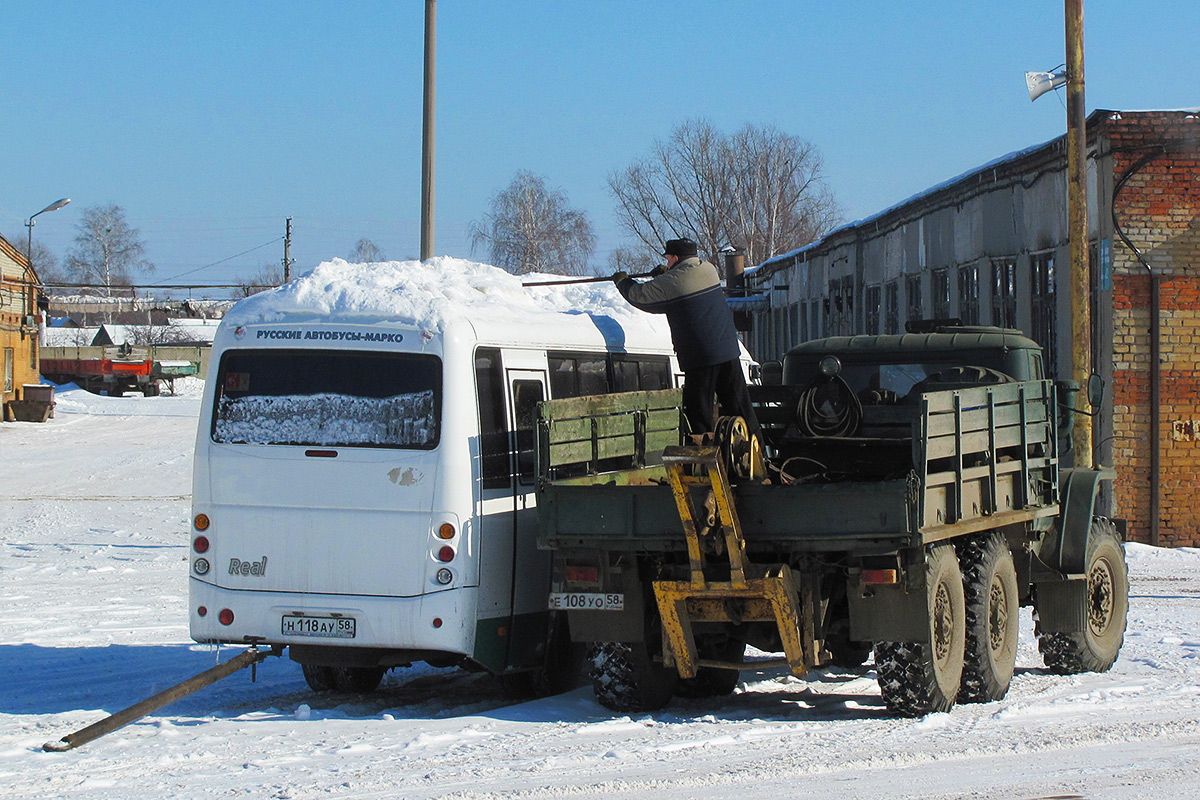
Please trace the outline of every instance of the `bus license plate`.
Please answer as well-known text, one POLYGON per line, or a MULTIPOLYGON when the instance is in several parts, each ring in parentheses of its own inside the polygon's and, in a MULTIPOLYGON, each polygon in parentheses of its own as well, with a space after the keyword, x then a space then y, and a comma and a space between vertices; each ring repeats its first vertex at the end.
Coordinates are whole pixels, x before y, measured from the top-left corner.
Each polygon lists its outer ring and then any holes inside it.
POLYGON ((608 611, 624 611, 624 596, 620 593, 588 593, 577 592, 573 593, 550 593, 548 607, 553 610, 585 610, 608 611))
POLYGON ((354 618, 346 617, 300 616, 283 616, 282 621, 282 635, 327 638, 340 638, 351 639, 355 637, 356 631, 356 622, 354 618))

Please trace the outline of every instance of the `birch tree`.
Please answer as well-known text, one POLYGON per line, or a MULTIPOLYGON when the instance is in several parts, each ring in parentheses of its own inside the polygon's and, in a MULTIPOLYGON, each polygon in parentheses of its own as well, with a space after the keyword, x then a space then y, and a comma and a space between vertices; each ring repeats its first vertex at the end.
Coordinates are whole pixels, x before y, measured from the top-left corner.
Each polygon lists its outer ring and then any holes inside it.
POLYGON ((493 197, 489 212, 479 221, 471 222, 472 253, 479 247, 486 248, 492 264, 515 274, 539 272, 579 275, 587 274, 589 259, 596 246, 596 239, 586 213, 570 207, 567 197, 561 190, 549 190, 543 178, 521 170, 508 186, 493 197))
POLYGON ((66 267, 68 274, 77 282, 103 285, 106 289, 105 294, 111 296, 113 285, 127 285, 132 282, 135 272, 152 273, 156 267, 144 257, 145 247, 138 230, 130 226, 126 220, 124 209, 112 204, 105 206, 96 206, 84 210, 78 223, 74 249, 67 254, 66 267))

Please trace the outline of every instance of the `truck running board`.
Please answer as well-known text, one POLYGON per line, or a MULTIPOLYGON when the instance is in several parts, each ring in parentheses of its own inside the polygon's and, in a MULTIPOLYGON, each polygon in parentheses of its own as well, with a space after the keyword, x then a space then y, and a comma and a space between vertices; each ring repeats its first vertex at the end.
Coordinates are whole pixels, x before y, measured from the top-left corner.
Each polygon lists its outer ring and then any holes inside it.
MULTIPOLYGON (((664 449, 663 459, 687 542, 691 577, 689 581, 654 581, 653 586, 667 643, 665 661, 669 666, 673 662, 681 678, 694 678, 700 666, 736 667, 741 665, 700 660, 693 631, 694 622, 776 622, 790 672, 801 677, 815 662, 815 647, 811 642, 812 619, 801 619, 794 580, 788 564, 760 565, 749 562, 729 480, 719 447, 676 446, 664 449), (705 576, 706 552, 719 552, 722 546, 728 558, 729 581, 711 580, 705 576)), ((755 661, 744 668, 761 668, 764 663, 755 661)))

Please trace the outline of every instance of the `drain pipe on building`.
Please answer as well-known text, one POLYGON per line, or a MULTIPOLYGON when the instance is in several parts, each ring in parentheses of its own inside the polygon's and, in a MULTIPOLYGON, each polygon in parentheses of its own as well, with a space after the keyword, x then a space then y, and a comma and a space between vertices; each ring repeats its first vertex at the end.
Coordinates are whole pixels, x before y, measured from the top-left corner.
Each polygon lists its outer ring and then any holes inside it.
POLYGON ((1148 275, 1150 286, 1149 310, 1150 314, 1150 424, 1150 490, 1150 545, 1158 547, 1160 535, 1160 494, 1161 476, 1160 461, 1161 439, 1160 425, 1161 421, 1160 402, 1161 369, 1160 354, 1160 279, 1141 252, 1128 237, 1121 227, 1117 212, 1117 199, 1126 182, 1155 158, 1166 152, 1164 147, 1145 154, 1127 170, 1117 183, 1113 192, 1111 211, 1114 229, 1121 240, 1133 253, 1148 275))

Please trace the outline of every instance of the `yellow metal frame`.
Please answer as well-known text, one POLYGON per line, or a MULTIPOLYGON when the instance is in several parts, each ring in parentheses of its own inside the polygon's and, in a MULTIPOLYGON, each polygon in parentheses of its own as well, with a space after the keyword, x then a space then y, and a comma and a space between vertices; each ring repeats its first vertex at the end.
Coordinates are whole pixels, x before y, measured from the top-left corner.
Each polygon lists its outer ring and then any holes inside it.
MULTIPOLYGON (((690 569, 689 581, 655 581, 653 585, 665 638, 666 662, 674 664, 681 678, 693 678, 701 666, 741 668, 743 664, 702 661, 698 657, 692 622, 739 622, 774 621, 778 627, 787 665, 795 676, 802 676, 815 661, 815 647, 811 641, 812 618, 802 619, 797 603, 797 590, 788 564, 765 566, 749 562, 727 473, 717 447, 667 447, 663 460, 687 541, 690 569), (731 572, 729 581, 711 581, 704 576, 705 558, 700 539, 719 523, 731 572), (710 491, 714 509, 698 508, 692 493, 696 487, 710 491), (801 637, 804 630, 809 631, 808 641, 801 637)), ((767 664, 755 662, 755 669, 767 664)))

